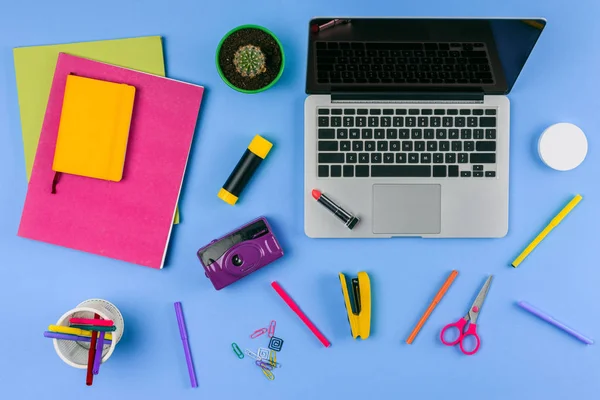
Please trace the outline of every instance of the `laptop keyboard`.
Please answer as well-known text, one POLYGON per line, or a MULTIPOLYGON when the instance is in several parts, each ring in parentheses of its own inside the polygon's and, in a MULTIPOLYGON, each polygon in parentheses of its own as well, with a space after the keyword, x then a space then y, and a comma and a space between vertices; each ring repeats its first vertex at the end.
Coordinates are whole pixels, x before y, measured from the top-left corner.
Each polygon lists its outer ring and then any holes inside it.
POLYGON ((450 109, 442 108, 350 108, 318 107, 317 112, 317 148, 318 178, 382 177, 436 177, 491 178, 496 176, 497 119, 495 108, 479 108, 475 107, 450 109))
POLYGON ((485 43, 409 42, 403 43, 391 42, 387 43, 361 42, 322 42, 316 42, 317 83, 322 84, 413 84, 478 85, 495 83, 487 47, 485 43))

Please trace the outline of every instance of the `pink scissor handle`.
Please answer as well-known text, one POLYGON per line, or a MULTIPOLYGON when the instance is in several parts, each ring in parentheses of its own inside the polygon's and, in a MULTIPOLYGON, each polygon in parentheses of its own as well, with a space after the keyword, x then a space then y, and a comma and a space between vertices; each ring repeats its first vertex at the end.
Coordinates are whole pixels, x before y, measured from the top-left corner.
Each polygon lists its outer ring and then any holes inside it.
POLYGON ((476 324, 471 323, 467 329, 467 331, 459 338, 460 340, 460 348, 464 355, 471 355, 475 354, 478 350, 480 346, 480 339, 476 331, 476 324), (465 339, 470 336, 474 336, 473 337, 475 340, 475 346, 473 350, 465 350, 464 346, 463 345, 465 339))
POLYGON ((453 346, 462 341, 463 331, 468 321, 462 318, 460 320, 454 323, 449 324, 444 327, 441 332, 440 337, 442 343, 447 346, 453 346), (451 342, 446 340, 445 337, 446 332, 452 329, 458 329, 458 334, 456 340, 451 342))

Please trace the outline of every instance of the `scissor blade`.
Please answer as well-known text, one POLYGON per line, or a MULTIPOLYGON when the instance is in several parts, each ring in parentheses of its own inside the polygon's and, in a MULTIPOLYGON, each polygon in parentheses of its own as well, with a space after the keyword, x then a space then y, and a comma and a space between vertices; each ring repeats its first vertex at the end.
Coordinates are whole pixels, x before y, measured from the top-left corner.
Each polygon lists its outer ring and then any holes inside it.
POLYGON ((487 279, 476 298, 469 312, 469 316, 471 323, 475 324, 477 320, 479 313, 484 302, 490 287, 493 277, 491 274, 487 279))

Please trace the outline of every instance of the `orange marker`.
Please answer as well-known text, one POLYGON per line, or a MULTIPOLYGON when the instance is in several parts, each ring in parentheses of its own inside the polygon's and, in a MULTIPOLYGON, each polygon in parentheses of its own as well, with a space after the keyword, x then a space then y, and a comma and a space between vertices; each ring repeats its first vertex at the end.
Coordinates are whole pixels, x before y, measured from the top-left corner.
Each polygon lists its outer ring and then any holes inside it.
POLYGON ((412 344, 417 335, 437 305, 441 300, 455 279, 458 274, 458 270, 453 270, 450 274, 446 280, 443 285, 437 293, 433 300, 416 325, 406 341, 407 344, 412 344))

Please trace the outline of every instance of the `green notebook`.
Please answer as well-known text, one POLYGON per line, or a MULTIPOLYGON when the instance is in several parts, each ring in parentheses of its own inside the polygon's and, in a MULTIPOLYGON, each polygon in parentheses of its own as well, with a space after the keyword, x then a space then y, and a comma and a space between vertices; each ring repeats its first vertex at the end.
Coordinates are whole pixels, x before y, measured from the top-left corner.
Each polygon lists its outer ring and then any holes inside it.
MULTIPOLYGON (((160 36, 146 37, 40 46, 14 48, 14 57, 23 141, 25 157, 27 179, 30 179, 39 138, 58 56, 61 52, 162 76, 165 75, 162 41, 160 36)), ((179 213, 177 210, 174 223, 179 223, 179 213)))

